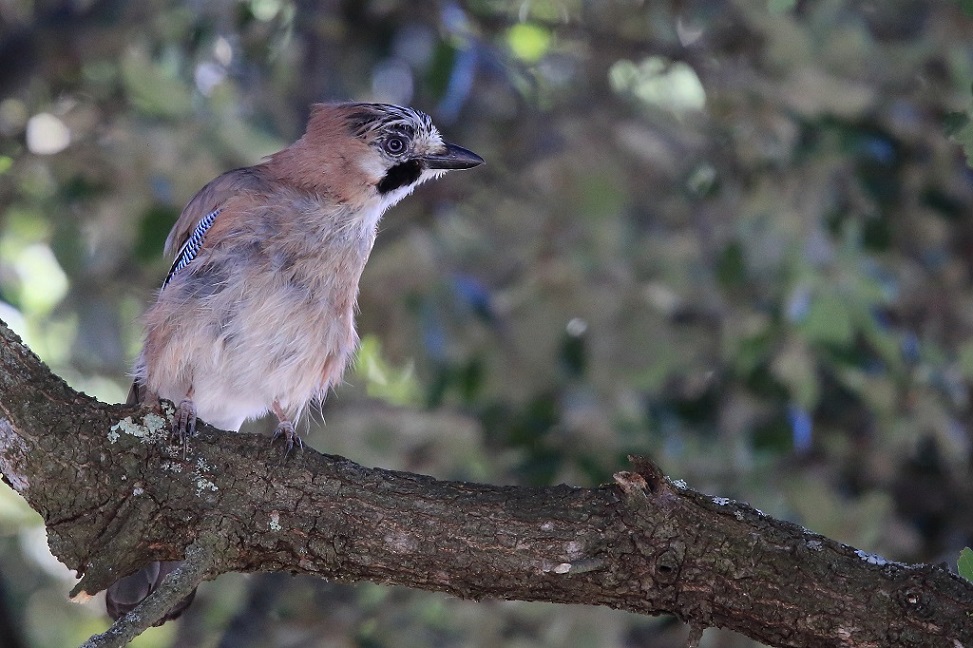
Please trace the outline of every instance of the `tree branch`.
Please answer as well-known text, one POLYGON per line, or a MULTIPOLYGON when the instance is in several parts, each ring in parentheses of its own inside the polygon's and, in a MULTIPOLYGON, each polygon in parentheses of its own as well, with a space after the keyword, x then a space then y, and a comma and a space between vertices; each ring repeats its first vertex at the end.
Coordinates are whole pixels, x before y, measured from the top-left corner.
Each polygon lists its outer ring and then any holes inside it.
POLYGON ((0 467, 5 481, 45 518, 52 553, 83 576, 74 593, 94 593, 149 561, 182 559, 189 545, 208 547, 207 567, 196 573, 209 579, 226 572, 283 571, 314 574, 336 580, 393 583, 475 599, 494 598, 604 605, 644 614, 670 613, 697 628, 724 626, 774 646, 973 646, 973 585, 939 567, 889 562, 833 541, 739 503, 700 494, 667 479, 654 464, 633 458, 634 471, 617 473, 614 485, 585 489, 560 486, 547 488, 503 487, 439 481, 425 476, 363 467, 345 459, 305 449, 286 458, 263 437, 221 432, 204 425, 186 457, 167 441, 170 411, 106 405, 74 391, 50 372, 7 328, 0 325, 0 467))

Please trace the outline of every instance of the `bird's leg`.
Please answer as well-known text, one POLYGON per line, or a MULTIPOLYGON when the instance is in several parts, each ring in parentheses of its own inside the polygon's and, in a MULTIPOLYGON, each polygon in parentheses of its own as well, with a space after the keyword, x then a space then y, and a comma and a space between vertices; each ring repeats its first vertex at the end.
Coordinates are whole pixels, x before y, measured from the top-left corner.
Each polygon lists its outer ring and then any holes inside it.
POLYGON ((285 458, 296 444, 299 449, 303 448, 303 443, 297 433, 294 425, 290 420, 277 400, 275 400, 272 406, 273 412, 277 417, 279 422, 274 432, 273 436, 272 443, 282 436, 285 441, 285 458))
POLYGON ((194 393, 194 388, 190 387, 184 399, 179 403, 176 414, 175 426, 173 430, 173 439, 182 444, 184 459, 187 454, 189 437, 195 434, 197 419, 197 414, 195 405, 192 400, 194 393))

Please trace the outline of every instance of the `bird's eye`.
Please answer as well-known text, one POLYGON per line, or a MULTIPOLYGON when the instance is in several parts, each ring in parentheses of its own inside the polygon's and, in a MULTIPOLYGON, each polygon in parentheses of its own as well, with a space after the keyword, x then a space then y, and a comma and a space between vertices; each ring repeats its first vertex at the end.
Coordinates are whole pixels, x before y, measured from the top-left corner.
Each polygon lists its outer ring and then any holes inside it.
POLYGON ((406 141, 403 137, 397 136, 393 136, 385 139, 383 146, 385 151, 389 154, 395 156, 400 155, 406 150, 406 141))

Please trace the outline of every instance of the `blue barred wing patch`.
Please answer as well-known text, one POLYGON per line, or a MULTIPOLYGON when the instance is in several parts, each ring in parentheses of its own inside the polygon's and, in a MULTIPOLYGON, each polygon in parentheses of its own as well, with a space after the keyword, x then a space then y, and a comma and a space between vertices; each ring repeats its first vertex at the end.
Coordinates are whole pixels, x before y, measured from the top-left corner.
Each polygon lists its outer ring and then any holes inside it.
POLYGON ((223 209, 219 208, 211 212, 201 219, 180 249, 173 263, 165 280, 162 285, 162 290, 166 287, 175 274, 187 266, 194 260, 203 244, 206 234, 215 221, 216 218, 223 209))

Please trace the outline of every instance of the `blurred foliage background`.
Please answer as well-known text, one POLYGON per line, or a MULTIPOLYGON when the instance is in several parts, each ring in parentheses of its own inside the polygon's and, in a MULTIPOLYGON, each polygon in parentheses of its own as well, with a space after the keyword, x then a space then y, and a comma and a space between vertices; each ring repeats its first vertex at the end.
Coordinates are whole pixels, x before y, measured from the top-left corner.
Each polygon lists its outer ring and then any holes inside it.
MULTIPOLYGON (((70 384, 107 401, 123 401, 139 338, 137 318, 169 268, 161 244, 181 208, 199 187, 224 170, 253 163, 299 136, 311 102, 370 99, 412 105, 429 112, 448 138, 481 153, 488 165, 429 185, 388 214, 362 285, 360 326, 365 340, 357 367, 309 427, 309 445, 363 463, 457 479, 516 484, 604 484, 632 453, 650 453, 672 475, 705 492, 736 498, 846 543, 898 560, 954 563, 962 546, 973 542, 971 471, 973 355, 973 178, 960 143, 973 144, 969 115, 973 69, 973 21, 962 2, 818 0, 690 0, 660 3, 637 0, 362 0, 1 0, 0 5, 0 315, 70 384)), ((228 575, 206 586, 184 619, 143 635, 138 646, 655 646, 680 646, 687 632, 679 623, 602 609, 502 602, 466 603, 442 595, 277 575, 228 575)), ((48 554, 41 521, 8 488, 0 493, 0 646, 72 646, 107 626, 100 602, 75 606, 65 599, 74 577, 48 554)), ((704 647, 755 645, 731 633, 707 631, 704 647)))

